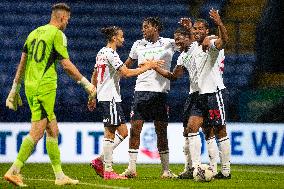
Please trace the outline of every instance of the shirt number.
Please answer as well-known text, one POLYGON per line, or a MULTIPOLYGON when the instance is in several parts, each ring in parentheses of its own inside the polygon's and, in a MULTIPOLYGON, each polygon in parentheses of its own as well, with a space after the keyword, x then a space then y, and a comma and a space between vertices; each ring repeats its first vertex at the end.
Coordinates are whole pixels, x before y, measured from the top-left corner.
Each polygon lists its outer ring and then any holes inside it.
POLYGON ((42 61, 45 57, 46 43, 44 40, 39 40, 37 44, 36 42, 38 41, 35 39, 31 42, 32 54, 32 56, 34 60, 38 63, 42 61))

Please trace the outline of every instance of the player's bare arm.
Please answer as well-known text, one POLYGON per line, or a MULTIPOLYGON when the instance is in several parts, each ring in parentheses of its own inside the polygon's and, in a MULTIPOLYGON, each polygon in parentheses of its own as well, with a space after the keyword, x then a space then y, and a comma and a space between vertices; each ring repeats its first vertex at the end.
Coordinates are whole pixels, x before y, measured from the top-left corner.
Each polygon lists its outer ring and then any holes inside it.
POLYGON ((128 58, 125 62, 124 64, 125 64, 127 68, 131 68, 133 65, 135 61, 135 60, 129 57, 128 58))
POLYGON ((184 71, 184 67, 180 65, 176 65, 173 71, 174 72, 171 72, 160 67, 155 69, 159 74, 168 79, 173 81, 174 80, 178 79, 179 78, 183 75, 184 71))
POLYGON ((214 22, 217 27, 218 25, 219 33, 219 37, 215 42, 216 47, 219 49, 223 49, 225 44, 226 44, 228 40, 228 36, 227 31, 222 21, 218 12, 218 10, 212 9, 211 9, 209 13, 210 17, 214 22))
POLYGON ((20 96, 20 92, 21 82, 22 82, 26 66, 27 59, 27 55, 26 53, 22 53, 20 62, 17 69, 15 77, 13 83, 12 88, 6 100, 6 107, 15 111, 17 111, 18 104, 20 106, 22 106, 22 101, 20 96))
POLYGON ((76 81, 77 81, 78 84, 82 85, 88 94, 92 96, 90 97, 95 97, 96 95, 96 89, 93 84, 92 84, 84 77, 83 76, 75 66, 70 60, 71 59, 62 59, 60 62, 63 68, 68 74, 70 77, 76 81))
POLYGON ((83 76, 82 75, 79 71, 70 60, 71 59, 62 59, 60 62, 63 68, 68 74, 71 77, 76 81, 80 81, 81 80, 83 76))
POLYGON ((119 70, 121 76, 126 77, 138 76, 139 75, 150 69, 155 69, 161 66, 165 63, 164 60, 146 60, 146 61, 142 63, 139 67, 140 68, 132 69, 128 69, 124 64, 119 70))
POLYGON ((27 54, 26 53, 22 53, 20 62, 18 66, 16 74, 14 80, 15 83, 20 84, 22 82, 25 70, 27 58, 27 54))
POLYGON ((207 49, 208 50, 211 44, 210 41, 213 39, 217 39, 221 37, 218 36, 213 35, 205 37, 201 45, 202 45, 202 48, 205 53, 207 49))
MULTIPOLYGON (((94 98, 89 97, 87 106, 88 106, 89 111, 93 111, 96 107, 96 99, 94 98)), ((95 67, 92 75, 91 82, 96 88, 97 86, 97 79, 98 73, 96 68, 95 67)))

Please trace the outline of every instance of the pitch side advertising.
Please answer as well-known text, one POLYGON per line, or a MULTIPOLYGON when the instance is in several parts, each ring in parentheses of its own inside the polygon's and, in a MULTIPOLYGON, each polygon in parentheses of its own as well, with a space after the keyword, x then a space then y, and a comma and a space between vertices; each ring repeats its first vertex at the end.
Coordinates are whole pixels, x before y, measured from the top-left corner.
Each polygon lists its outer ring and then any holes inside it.
MULTIPOLYGON (((280 164, 284 165, 284 124, 273 124, 231 123, 227 123, 227 129, 231 142, 231 162, 234 164, 280 164)), ((59 123, 60 134, 59 139, 59 145, 61 152, 61 156, 62 162, 69 163, 88 163, 102 152, 102 145, 104 128, 102 123, 93 123, 59 123)), ((13 162, 16 157, 23 139, 27 135, 30 128, 30 123, 0 123, 0 162, 13 162)), ((141 135, 141 141, 138 159, 138 163, 160 163, 157 147, 155 130, 152 123, 145 123, 141 135)), ((182 123, 170 123, 168 127, 168 135, 170 155, 170 163, 183 163, 184 159, 183 150, 184 138, 182 134, 183 130, 182 123)), ((49 162, 49 158, 45 146, 45 136, 37 145, 33 153, 28 160, 28 162, 49 162)), ((128 137, 114 151, 114 163, 127 163, 129 158, 128 155, 128 137)), ((202 141, 202 162, 205 163, 209 162, 206 146, 206 141, 201 133, 202 141)))

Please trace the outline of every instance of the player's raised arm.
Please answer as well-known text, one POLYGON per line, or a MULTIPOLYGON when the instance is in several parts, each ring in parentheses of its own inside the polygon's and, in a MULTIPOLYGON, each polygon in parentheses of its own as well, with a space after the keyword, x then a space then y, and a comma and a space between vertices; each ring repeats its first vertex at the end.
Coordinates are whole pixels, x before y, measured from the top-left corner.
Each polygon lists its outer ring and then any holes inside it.
POLYGON ((190 18, 186 18, 184 17, 183 19, 182 17, 178 23, 183 27, 189 31, 193 30, 192 29, 193 23, 192 25, 192 20, 190 18))
POLYGON ((21 56, 21 59, 16 72, 15 79, 14 77, 12 88, 6 100, 6 107, 15 111, 17 110, 18 105, 21 106, 22 106, 22 101, 19 92, 20 92, 21 82, 22 82, 26 66, 27 59, 27 55, 24 51, 21 56))
POLYGON ((228 40, 228 36, 227 31, 222 21, 218 12, 218 10, 212 9, 211 9, 209 13, 210 17, 218 27, 219 31, 219 37, 215 42, 215 44, 218 49, 223 49, 225 44, 226 44, 228 40))

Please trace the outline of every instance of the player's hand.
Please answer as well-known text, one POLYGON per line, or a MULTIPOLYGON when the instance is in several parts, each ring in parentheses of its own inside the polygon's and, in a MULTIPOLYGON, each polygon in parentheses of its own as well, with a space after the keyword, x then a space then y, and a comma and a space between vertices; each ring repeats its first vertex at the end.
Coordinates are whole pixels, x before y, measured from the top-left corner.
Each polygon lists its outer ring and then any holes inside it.
POLYGON ((15 111, 17 111, 18 105, 21 106, 22 106, 22 100, 19 93, 20 89, 20 84, 18 84, 14 82, 11 90, 6 100, 6 107, 15 111))
POLYGON ((181 18, 179 22, 178 23, 185 28, 190 31, 192 28, 192 20, 189 18, 181 18))
POLYGON ((79 82, 78 80, 78 84, 80 84, 85 90, 89 95, 89 97, 94 98, 96 97, 96 87, 91 83, 84 77, 82 77, 82 78, 79 82))
POLYGON ((144 66, 148 68, 149 69, 156 69, 156 68, 164 66, 165 62, 164 60, 146 60, 141 66, 141 67, 144 66))
POLYGON ((89 98, 95 98, 96 96, 96 87, 92 84, 90 82, 90 86, 87 87, 86 90, 89 95, 89 98))
POLYGON ((210 17, 217 26, 219 26, 223 24, 219 14, 219 11, 212 8, 209 12, 210 17))
POLYGON ((213 35, 205 37, 202 43, 202 49, 205 53, 208 49, 209 50, 211 43, 210 41, 213 39, 218 39, 218 36, 213 35))
POLYGON ((96 107, 96 99, 94 98, 89 97, 88 104, 87 104, 89 111, 93 111, 96 107))

